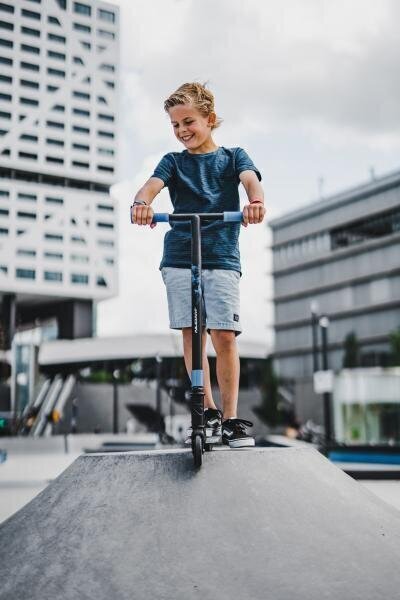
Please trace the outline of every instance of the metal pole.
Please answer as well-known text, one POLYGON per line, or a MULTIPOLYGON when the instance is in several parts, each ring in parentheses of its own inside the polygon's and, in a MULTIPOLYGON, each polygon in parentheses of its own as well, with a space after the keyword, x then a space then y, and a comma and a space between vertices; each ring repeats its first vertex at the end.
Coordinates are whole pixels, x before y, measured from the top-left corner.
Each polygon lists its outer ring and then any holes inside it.
MULTIPOLYGON (((331 396, 330 392, 324 392, 323 395, 324 419, 325 435, 326 444, 329 445, 332 441, 332 428, 331 405, 331 396)), ((321 330, 322 348, 322 370, 326 371, 329 369, 328 350, 328 334, 329 320, 326 316, 322 316, 319 322, 321 330)))
POLYGON ((156 360, 156 410, 158 422, 157 423, 157 428, 160 441, 161 441, 162 433, 161 421, 162 417, 161 410, 161 374, 162 358, 157 354, 155 358, 156 360))
POLYGON ((318 344, 318 316, 316 303, 311 303, 311 317, 312 339, 312 346, 313 368, 313 373, 317 372, 319 369, 318 344))
POLYGON ((117 379, 119 375, 119 371, 115 369, 112 373, 113 397, 113 433, 118 435, 119 427, 119 423, 118 388, 118 383, 117 379))

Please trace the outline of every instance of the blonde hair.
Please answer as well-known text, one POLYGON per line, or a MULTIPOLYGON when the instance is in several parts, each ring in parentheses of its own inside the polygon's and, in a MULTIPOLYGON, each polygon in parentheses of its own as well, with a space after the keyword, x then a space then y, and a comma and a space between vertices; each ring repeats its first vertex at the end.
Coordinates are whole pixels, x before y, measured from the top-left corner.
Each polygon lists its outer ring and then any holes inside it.
MULTIPOLYGON (((197 82, 183 84, 165 100, 164 105, 165 112, 168 112, 171 107, 178 105, 191 104, 204 116, 208 116, 212 113, 215 113, 214 102, 214 96, 211 91, 206 88, 206 84, 201 84, 197 82)), ((219 127, 223 120, 216 116, 215 122, 212 126, 212 129, 219 127)))

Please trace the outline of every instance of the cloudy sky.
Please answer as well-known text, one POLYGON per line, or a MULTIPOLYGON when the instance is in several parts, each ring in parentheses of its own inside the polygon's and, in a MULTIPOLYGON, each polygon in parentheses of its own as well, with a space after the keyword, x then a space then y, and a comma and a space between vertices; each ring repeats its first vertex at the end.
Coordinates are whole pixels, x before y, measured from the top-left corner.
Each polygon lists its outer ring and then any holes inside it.
MULTIPOLYGON (((217 113, 225 121, 215 135, 215 142, 228 147, 240 146, 246 149, 262 173, 269 218, 275 217, 307 203, 368 180, 373 169, 377 177, 400 167, 400 97, 398 26, 400 15, 400 3, 393 0, 267 0, 115 0, 121 11, 121 55, 119 183, 113 188, 120 210, 120 296, 99 306, 98 335, 167 331, 168 327, 163 285, 158 270, 165 225, 152 230, 129 226, 129 207, 133 195, 148 177, 163 154, 181 149, 175 139, 167 116, 163 111, 163 100, 184 81, 207 81, 216 98, 217 113)), ((243 334, 247 338, 270 345, 272 324, 269 237, 267 226, 260 225, 242 231, 241 246, 244 275, 241 282, 243 334)), ((169 211, 168 192, 163 191, 154 203, 157 211, 169 211)))

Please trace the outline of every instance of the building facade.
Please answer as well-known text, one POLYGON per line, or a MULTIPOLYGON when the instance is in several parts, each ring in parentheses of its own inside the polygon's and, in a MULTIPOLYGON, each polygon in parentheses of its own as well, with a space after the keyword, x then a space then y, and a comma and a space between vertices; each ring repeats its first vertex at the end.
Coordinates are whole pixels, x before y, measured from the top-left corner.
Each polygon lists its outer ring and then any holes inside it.
MULTIPOLYGON (((115 181, 117 129, 117 97, 119 18, 118 7, 104 2, 76 2, 72 0, 10 0, 0 3, 0 290, 4 336, 11 338, 17 324, 31 323, 56 317, 59 337, 70 338, 93 335, 95 302, 117 294, 117 208, 109 193, 110 185, 115 181)), ((9 347, 10 338, 4 344, 9 347)))
POLYGON ((389 360, 389 334, 400 327, 400 172, 396 172, 309 205, 274 220, 270 223, 273 237, 273 267, 276 349, 276 362, 280 376, 295 379, 308 378, 313 373, 313 349, 311 319, 311 310, 329 318, 328 337, 328 366, 336 370, 343 367, 344 341, 348 334, 355 333, 359 343, 362 366, 386 365, 389 360))

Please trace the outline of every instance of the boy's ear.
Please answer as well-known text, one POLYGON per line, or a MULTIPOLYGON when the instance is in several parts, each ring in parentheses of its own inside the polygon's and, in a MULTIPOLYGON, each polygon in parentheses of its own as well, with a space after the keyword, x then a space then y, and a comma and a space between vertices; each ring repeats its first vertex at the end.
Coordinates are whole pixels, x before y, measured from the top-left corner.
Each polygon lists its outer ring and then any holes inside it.
POLYGON ((208 117, 208 123, 211 127, 215 125, 216 121, 216 114, 215 112, 211 112, 208 117))

